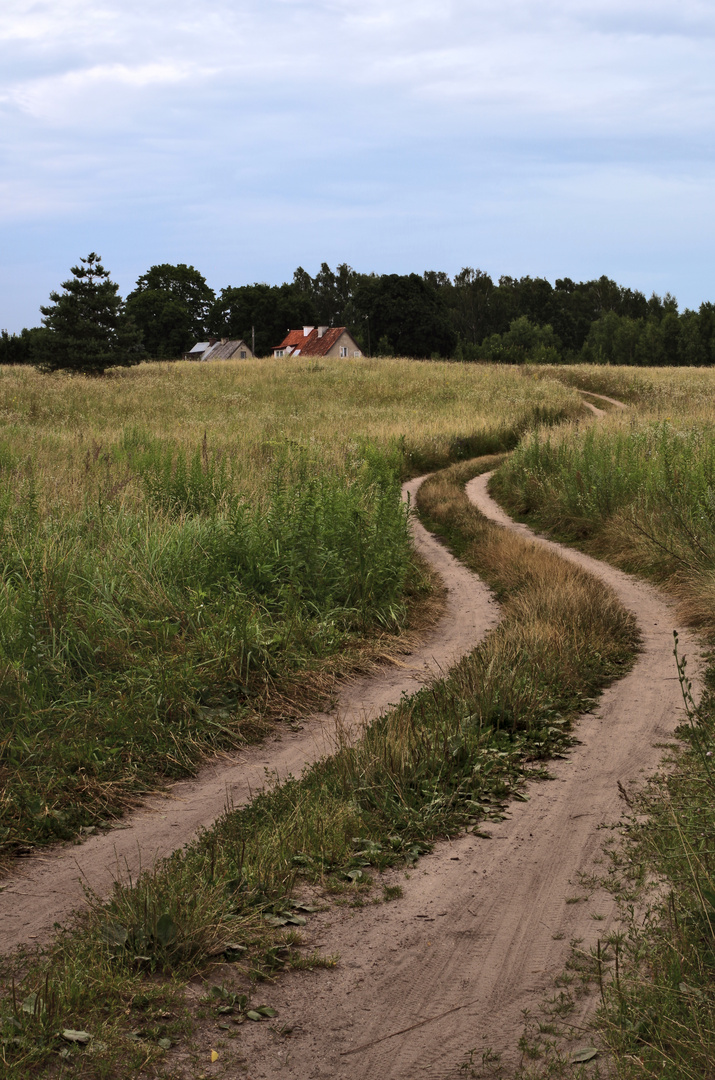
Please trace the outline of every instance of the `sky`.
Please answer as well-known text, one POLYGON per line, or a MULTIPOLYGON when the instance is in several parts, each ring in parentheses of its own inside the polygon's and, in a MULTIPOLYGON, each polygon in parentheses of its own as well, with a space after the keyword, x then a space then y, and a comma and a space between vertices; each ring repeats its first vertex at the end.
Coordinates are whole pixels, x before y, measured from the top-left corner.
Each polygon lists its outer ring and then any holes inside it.
POLYGON ((298 264, 315 275, 322 261, 385 274, 478 268, 493 275, 591 278, 606 274, 625 286, 676 295, 682 308, 715 299, 715 139, 715 3, 695 0, 210 0, 3 0, 0 10, 0 327, 13 331, 40 323, 39 308, 82 256, 96 250, 125 296, 150 265, 185 262, 202 271, 212 288, 289 280, 298 264))

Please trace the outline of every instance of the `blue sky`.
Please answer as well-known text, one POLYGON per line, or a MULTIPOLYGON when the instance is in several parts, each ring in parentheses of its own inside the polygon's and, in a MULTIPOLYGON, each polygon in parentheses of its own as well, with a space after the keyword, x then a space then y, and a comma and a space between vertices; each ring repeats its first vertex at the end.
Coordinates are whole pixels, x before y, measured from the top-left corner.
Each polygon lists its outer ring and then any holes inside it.
POLYGON ((715 299, 713 184, 715 177, 715 4, 696 0, 266 0, 13 0, 3 0, 0 16, 0 326, 13 331, 39 322, 39 307, 81 256, 97 250, 125 295, 152 263, 185 261, 198 267, 213 287, 288 280, 298 264, 315 274, 322 260, 380 272, 456 271, 468 264, 491 273, 584 279, 604 273, 645 293, 672 291, 684 307, 715 299))

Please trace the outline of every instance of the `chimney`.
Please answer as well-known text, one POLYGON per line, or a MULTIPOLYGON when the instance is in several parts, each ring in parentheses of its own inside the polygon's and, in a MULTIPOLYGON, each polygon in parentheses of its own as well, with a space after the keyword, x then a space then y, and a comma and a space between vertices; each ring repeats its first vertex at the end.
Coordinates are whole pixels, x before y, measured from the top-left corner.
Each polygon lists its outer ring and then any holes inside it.
POLYGON ((329 327, 327 326, 319 326, 318 329, 318 338, 322 338, 329 327))
POLYGON ((306 338, 311 334, 315 327, 311 326, 305 326, 304 324, 303 329, 304 338, 306 338))
POLYGON ((209 337, 209 345, 210 347, 216 344, 217 340, 218 339, 214 336, 210 336, 212 337, 209 337))

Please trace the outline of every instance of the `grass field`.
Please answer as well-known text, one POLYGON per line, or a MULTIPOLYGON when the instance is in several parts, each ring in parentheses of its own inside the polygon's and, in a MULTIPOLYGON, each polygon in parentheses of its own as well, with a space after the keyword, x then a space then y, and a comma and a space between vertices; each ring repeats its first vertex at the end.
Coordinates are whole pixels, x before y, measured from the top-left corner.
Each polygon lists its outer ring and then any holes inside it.
POLYGON ((544 366, 538 368, 538 376, 548 379, 557 378, 566 385, 606 395, 622 402, 638 406, 657 418, 706 414, 711 410, 715 383, 715 368, 636 367, 584 364, 571 366, 544 366))
POLYGON ((395 360, 325 361, 267 359, 240 363, 156 363, 126 370, 117 369, 101 379, 41 375, 29 368, 0 367, 0 414, 3 469, 32 461, 38 481, 38 496, 53 502, 60 491, 62 503, 76 509, 83 506, 88 488, 117 504, 143 497, 142 484, 125 459, 132 439, 157 440, 192 459, 204 443, 210 459, 222 458, 233 483, 243 492, 259 498, 277 448, 319 446, 324 464, 343 466, 358 443, 366 440, 382 447, 398 446, 411 473, 447 465, 453 460, 508 449, 539 419, 549 422, 579 413, 577 397, 552 378, 540 386, 533 375, 518 368, 395 360))
POLYGON ((332 674, 363 664, 408 624, 410 603, 425 593, 425 582, 411 554, 399 487, 401 477, 456 459, 511 448, 528 428, 579 414, 578 395, 554 381, 537 383, 519 371, 394 361, 329 362, 269 361, 234 364, 153 364, 96 379, 41 375, 29 369, 0 368, 0 692, 4 704, 0 746, 0 856, 73 835, 121 811, 147 786, 192 771, 203 753, 232 747, 260 735, 266 718, 289 715, 325 700, 332 674))
MULTIPOLYGON (((169 748, 175 774, 193 769, 203 751, 258 735, 269 700, 289 684, 308 701, 310 680, 362 653, 366 636, 399 634, 424 583, 411 558, 398 492, 401 477, 457 462, 423 488, 421 511, 461 558, 493 584, 504 606, 503 624, 445 680, 373 726, 365 740, 222 821, 199 842, 103 905, 93 904, 84 924, 60 938, 45 957, 29 955, 4 967, 3 1061, 10 1076, 45 1075, 59 1060, 67 1076, 115 1077, 127 1066, 162 1076, 165 1048, 185 1038, 192 1021, 182 1000, 183 979, 217 957, 244 965, 256 981, 287 967, 331 962, 296 950, 295 883, 308 883, 361 902, 375 867, 414 861, 433 840, 492 816, 548 754, 568 744, 570 718, 628 662, 635 641, 629 621, 590 580, 485 523, 467 504, 462 484, 487 464, 462 459, 517 448, 496 474, 496 494, 513 510, 619 564, 655 579, 678 598, 689 620, 714 634, 712 372, 597 368, 511 369, 409 362, 293 364, 266 362, 237 366, 152 365, 103 380, 63 379, 0 368, 3 585, 0 597, 0 661, 5 667, 1 771, 6 848, 40 842, 121 809, 122 801, 157 778, 169 748), (574 423, 583 410, 571 386, 619 397, 633 405, 592 425, 574 423), (96 1053, 62 1045, 55 1033, 63 1027, 93 1031, 96 1053), (355 560, 355 522, 360 522, 361 558, 355 560)), ((648 786, 626 852, 612 854, 626 897, 652 873, 667 883, 645 923, 632 915, 621 945, 618 977, 605 987, 600 1027, 621 1078, 709 1079, 715 1067, 715 871, 713 867, 715 712, 709 697, 686 730, 674 773, 648 786)), ((529 1076, 572 1075, 582 1066, 535 1061, 529 1076)), ((250 998, 210 1003, 244 1020, 250 998)))

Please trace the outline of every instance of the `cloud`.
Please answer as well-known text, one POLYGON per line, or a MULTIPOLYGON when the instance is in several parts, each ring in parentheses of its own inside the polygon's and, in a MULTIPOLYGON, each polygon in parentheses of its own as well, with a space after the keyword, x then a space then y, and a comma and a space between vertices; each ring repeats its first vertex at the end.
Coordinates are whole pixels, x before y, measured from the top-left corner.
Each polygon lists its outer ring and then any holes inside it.
MULTIPOLYGON (((214 257, 217 250, 249 252, 254 265, 280 278, 283 263, 320 248, 361 254, 370 270, 370 253, 388 252, 395 266, 449 264, 447 254, 490 237, 495 251, 530 252, 545 241, 540 222, 558 220, 558 207, 568 205, 572 231, 602 257, 601 233, 621 215, 628 244, 636 245, 632 222, 637 221, 644 251, 650 242, 645 217, 632 213, 644 191, 654 219, 669 214, 673 198, 689 200, 680 245, 701 245, 694 219, 709 220, 715 95, 715 6, 696 0, 433 0, 206 0, 203 5, 181 0, 4 0, 0 17, 0 224, 34 234, 55 230, 63 270, 77 258, 80 237, 101 234, 89 244, 141 271, 156 260, 214 257), (610 194, 592 221, 588 181, 610 194)), ((6 260, 24 259, 19 232, 13 231, 6 260)), ((553 228, 554 260, 572 251, 553 228)))
POLYGON ((336 123, 374 105, 373 98, 382 94, 379 128, 425 108, 421 121, 439 130, 454 117, 456 127, 463 114, 489 131, 496 124, 572 119, 579 124, 629 126, 679 122, 690 99, 702 109, 688 113, 688 123, 703 127, 702 106, 711 100, 712 78, 709 73, 715 12, 692 0, 680 4, 616 2, 474 0, 367 0, 358 8, 349 0, 247 0, 239 7, 216 0, 199 9, 183 0, 170 7, 162 0, 118 5, 117 0, 59 0, 56 5, 36 3, 29 18, 25 6, 13 1, 0 22, 0 40, 23 40, 28 54, 13 49, 0 90, 0 98, 52 123, 76 126, 97 123, 97 106, 84 89, 93 85, 101 96, 111 86, 112 106, 103 118, 108 128, 125 123, 125 111, 134 116, 137 90, 142 90, 146 110, 167 105, 162 89, 184 83, 193 93, 178 100, 185 119, 197 123, 208 111, 246 100, 263 115, 288 104, 331 115, 336 123), (222 92, 216 95, 215 80, 223 80, 222 92), (675 88, 679 109, 670 108, 675 88))
POLYGON ((211 69, 189 62, 164 61, 140 64, 110 63, 75 69, 55 76, 47 76, 19 83, 3 95, 3 103, 49 125, 78 127, 100 123, 105 129, 113 126, 132 102, 136 106, 146 102, 146 91, 173 86, 193 80, 212 76, 211 69), (137 92, 142 92, 141 101, 137 101, 137 92))

